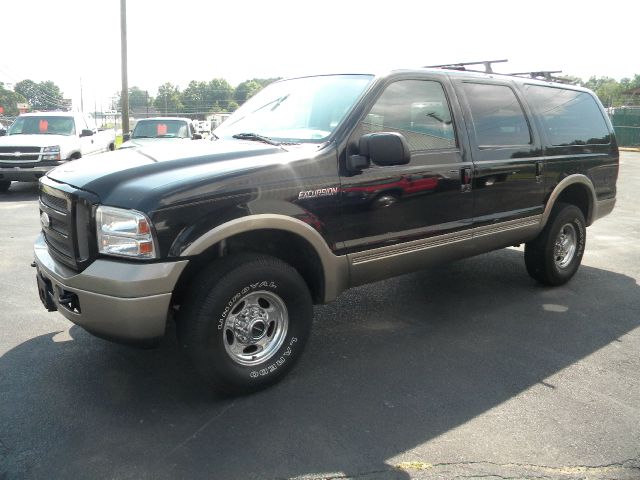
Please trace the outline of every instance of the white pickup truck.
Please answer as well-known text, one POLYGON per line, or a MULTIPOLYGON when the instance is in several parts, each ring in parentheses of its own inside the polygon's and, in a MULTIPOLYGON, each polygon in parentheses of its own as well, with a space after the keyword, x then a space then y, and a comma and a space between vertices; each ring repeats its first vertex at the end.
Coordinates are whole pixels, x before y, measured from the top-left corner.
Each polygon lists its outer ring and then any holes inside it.
POLYGON ((113 129, 99 131, 92 116, 76 112, 41 112, 20 115, 10 127, 6 136, 0 136, 0 193, 8 191, 12 181, 35 181, 55 167, 67 161, 102 152, 115 150, 115 133, 113 129))

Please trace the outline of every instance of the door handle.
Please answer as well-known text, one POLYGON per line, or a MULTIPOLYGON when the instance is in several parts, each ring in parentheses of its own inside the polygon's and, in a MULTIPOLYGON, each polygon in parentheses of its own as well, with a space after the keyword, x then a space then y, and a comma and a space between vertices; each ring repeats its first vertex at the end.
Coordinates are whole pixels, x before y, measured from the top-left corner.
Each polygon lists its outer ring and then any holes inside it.
POLYGON ((536 181, 537 183, 541 183, 542 181, 544 169, 544 162, 542 161, 538 161, 536 162, 535 171, 536 181))
POLYGON ((460 170, 461 180, 461 192, 463 193, 467 193, 471 191, 472 168, 463 168, 460 170))

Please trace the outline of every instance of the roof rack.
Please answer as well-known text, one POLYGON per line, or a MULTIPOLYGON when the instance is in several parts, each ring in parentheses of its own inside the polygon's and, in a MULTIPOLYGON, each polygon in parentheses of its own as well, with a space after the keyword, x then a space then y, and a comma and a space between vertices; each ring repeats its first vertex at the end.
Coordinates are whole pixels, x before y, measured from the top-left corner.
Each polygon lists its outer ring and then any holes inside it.
POLYGON ((467 71, 479 72, 484 73, 497 73, 493 71, 492 64, 497 63, 505 63, 509 60, 505 59, 499 60, 493 60, 473 62, 465 62, 436 65, 426 66, 422 68, 438 68, 458 70, 467 71), (484 65, 485 70, 483 72, 479 70, 471 70, 465 67, 473 65, 484 65))
POLYGON ((544 79, 548 81, 552 81, 562 83, 567 83, 567 80, 561 77, 554 76, 553 74, 562 73, 562 70, 557 70, 553 71, 549 70, 545 70, 541 71, 521 72, 515 73, 511 73, 508 75, 515 76, 527 76, 533 79, 544 79))
POLYGON ((489 60, 474 62, 465 62, 436 65, 426 66, 422 68, 437 68, 490 74, 499 75, 525 77, 529 77, 533 79, 543 79, 547 81, 551 81, 561 83, 568 83, 566 79, 552 75, 563 71, 559 70, 546 70, 511 73, 498 73, 493 70, 492 64, 499 63, 506 63, 508 59, 502 59, 500 60, 489 60), (466 67, 475 65, 484 65, 484 70, 470 69, 466 67))

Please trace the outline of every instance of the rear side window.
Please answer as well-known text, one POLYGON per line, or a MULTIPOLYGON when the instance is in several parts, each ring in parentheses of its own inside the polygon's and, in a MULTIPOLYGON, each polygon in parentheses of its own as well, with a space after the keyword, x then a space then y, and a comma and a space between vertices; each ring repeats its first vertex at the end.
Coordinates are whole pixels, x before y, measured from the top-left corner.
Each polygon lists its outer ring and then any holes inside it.
POLYGON ((525 90, 525 97, 540 118, 550 142, 554 146, 584 145, 593 144, 610 144, 610 134, 602 114, 594 98, 589 93, 551 87, 531 85, 526 85, 525 90))
POLYGON ((531 143, 531 136, 528 122, 521 105, 512 89, 508 86, 471 83, 464 83, 463 87, 471 112, 476 139, 479 146, 484 147, 527 145, 531 143))

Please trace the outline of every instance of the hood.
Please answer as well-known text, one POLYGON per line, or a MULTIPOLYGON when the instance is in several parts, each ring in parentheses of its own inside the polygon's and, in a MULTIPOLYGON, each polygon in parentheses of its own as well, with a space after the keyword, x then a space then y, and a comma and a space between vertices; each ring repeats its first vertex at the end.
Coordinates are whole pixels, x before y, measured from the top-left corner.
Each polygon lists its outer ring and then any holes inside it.
POLYGON ((101 154, 66 163, 50 171, 47 176, 56 181, 96 194, 103 204, 147 211, 156 207, 174 191, 194 188, 196 184, 212 184, 218 179, 264 168, 274 164, 284 163, 298 156, 279 147, 254 142, 235 141, 198 142, 169 142, 145 148, 130 148, 101 154))
POLYGON ((0 137, 0 146, 31 146, 42 147, 59 145, 68 143, 71 139, 75 139, 75 137, 62 135, 46 134, 19 134, 0 137))
POLYGON ((120 147, 122 149, 137 147, 144 147, 156 145, 160 143, 164 144, 165 142, 170 143, 170 142, 183 141, 187 140, 191 141, 191 138, 177 137, 172 138, 135 138, 123 143, 120 147))

